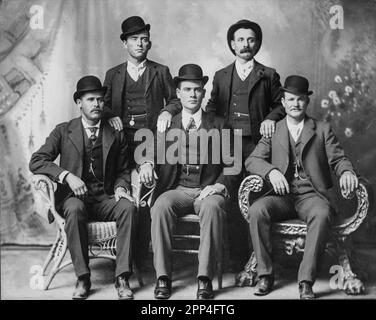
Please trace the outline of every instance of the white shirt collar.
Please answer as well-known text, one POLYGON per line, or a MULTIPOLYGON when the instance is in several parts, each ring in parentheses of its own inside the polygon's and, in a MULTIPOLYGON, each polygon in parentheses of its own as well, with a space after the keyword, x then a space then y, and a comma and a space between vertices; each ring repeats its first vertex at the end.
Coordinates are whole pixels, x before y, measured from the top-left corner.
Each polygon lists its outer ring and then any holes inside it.
POLYGON ((236 59, 235 64, 236 69, 238 74, 241 78, 243 80, 249 75, 252 70, 254 66, 254 59, 252 59, 249 61, 243 64, 240 63, 238 59, 236 59))
POLYGON ((184 129, 186 129, 189 122, 192 117, 193 117, 196 127, 199 128, 201 124, 202 114, 202 109, 200 108, 195 114, 191 114, 188 112, 183 108, 182 111, 182 124, 184 129))
POLYGON ((97 127, 98 129, 95 134, 98 138, 100 127, 101 121, 100 119, 96 125, 89 125, 83 117, 81 117, 82 124, 88 137, 90 137, 92 134, 89 128, 90 127, 97 127))
POLYGON ((146 68, 146 65, 147 59, 144 60, 140 63, 137 65, 132 62, 128 60, 127 63, 127 68, 132 68, 132 69, 140 71, 141 70, 144 68, 146 68))
POLYGON ((290 121, 288 117, 286 117, 286 123, 289 131, 295 141, 297 140, 301 133, 304 126, 304 119, 297 124, 295 124, 291 123, 291 119, 290 121))

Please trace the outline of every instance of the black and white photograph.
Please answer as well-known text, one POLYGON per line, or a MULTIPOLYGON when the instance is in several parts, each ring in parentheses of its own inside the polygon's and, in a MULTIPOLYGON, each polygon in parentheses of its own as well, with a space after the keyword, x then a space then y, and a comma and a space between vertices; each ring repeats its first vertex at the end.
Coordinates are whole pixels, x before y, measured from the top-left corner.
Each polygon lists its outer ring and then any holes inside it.
POLYGON ((0 0, 0 204, 1 300, 132 300, 127 304, 140 319, 144 315, 176 317, 181 315, 233 316, 237 314, 236 301, 287 300, 376 300, 376 215, 374 203, 376 186, 376 0, 0 0), (181 308, 173 305, 183 300, 188 302, 181 308), (170 308, 157 307, 165 300, 170 308))

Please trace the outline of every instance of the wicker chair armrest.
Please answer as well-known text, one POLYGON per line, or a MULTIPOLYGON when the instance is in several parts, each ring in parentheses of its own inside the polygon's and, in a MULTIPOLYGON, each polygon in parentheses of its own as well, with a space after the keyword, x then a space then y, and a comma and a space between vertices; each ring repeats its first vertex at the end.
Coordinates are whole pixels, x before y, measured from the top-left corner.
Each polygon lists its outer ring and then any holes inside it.
POLYGON ((249 211, 248 209, 250 205, 249 200, 251 192, 255 197, 255 199, 259 197, 263 194, 265 187, 264 181, 262 177, 257 175, 248 175, 242 182, 238 190, 238 199, 239 207, 244 218, 249 223, 249 211))
POLYGON ((54 184, 48 176, 40 174, 36 174, 38 175, 33 175, 32 180, 35 189, 41 196, 47 205, 49 211, 49 215, 48 220, 51 224, 55 218, 59 224, 64 224, 64 220, 57 212, 55 206, 55 197, 54 193, 55 189, 54 184), (52 214, 52 217, 49 216, 52 214))

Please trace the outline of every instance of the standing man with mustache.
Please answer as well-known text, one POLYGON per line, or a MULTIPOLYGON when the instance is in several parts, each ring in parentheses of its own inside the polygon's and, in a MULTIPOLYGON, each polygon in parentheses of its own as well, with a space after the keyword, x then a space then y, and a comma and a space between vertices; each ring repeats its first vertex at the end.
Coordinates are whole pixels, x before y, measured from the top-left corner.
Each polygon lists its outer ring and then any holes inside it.
MULTIPOLYGON (((139 129, 147 128, 153 131, 157 128, 164 131, 170 124, 172 116, 181 111, 181 105, 176 96, 176 90, 168 67, 147 59, 147 55, 152 45, 150 38, 150 24, 146 24, 140 16, 133 16, 124 20, 121 26, 122 32, 120 36, 127 56, 125 62, 108 70, 105 77, 104 84, 107 88, 104 100, 105 117, 109 118, 109 123, 118 130, 123 130, 129 145, 130 163, 131 168, 136 168, 136 161, 134 157, 134 150, 142 142, 134 141, 135 132, 139 129)), ((149 211, 147 207, 139 210, 140 221, 138 233, 138 241, 140 248, 138 252, 140 263, 144 260, 142 256, 147 254, 148 245, 150 237, 150 222, 149 211)))
POLYGON ((46 175, 58 184, 55 194, 57 212, 64 217, 69 251, 77 278, 77 282, 72 299, 82 300, 87 298, 91 288, 88 248, 88 235, 87 224, 90 220, 101 221, 116 221, 117 232, 116 255, 116 279, 115 286, 117 290, 119 299, 133 299, 133 293, 129 286, 128 279, 132 273, 132 249, 136 219, 136 210, 133 199, 130 193, 129 155, 126 140, 123 132, 117 131, 102 119, 103 109, 103 97, 106 90, 96 76, 86 76, 77 81, 77 89, 73 96, 75 102, 81 111, 81 116, 70 121, 58 125, 51 133, 42 147, 32 155, 29 166, 32 173, 46 175), (53 162, 60 155, 60 161, 59 166, 53 162))
MULTIPOLYGON (((264 66, 254 59, 261 46, 262 40, 262 29, 257 23, 247 20, 240 20, 231 26, 227 33, 227 41, 231 51, 236 57, 235 62, 215 73, 211 97, 206 107, 206 112, 213 112, 227 119, 228 126, 235 130, 236 134, 242 135, 242 164, 253 150, 262 135, 268 137, 272 135, 275 129, 275 123, 284 117, 285 113, 281 105, 279 88, 281 87, 280 78, 275 69, 264 66)), ((231 256, 235 260, 239 259, 242 264, 248 259, 249 251, 247 245, 247 226, 241 215, 237 202, 237 191, 245 172, 244 165, 242 172, 238 177, 238 181, 231 191, 231 195, 233 203, 232 209, 232 216, 229 222, 231 256)))

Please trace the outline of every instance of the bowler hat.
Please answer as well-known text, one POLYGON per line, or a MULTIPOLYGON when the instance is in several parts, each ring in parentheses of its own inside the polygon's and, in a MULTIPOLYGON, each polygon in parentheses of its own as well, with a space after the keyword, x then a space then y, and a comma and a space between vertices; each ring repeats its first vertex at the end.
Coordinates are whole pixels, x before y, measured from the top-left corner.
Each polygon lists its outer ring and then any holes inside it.
POLYGON ((310 95, 314 92, 309 90, 308 91, 309 85, 309 80, 304 77, 297 75, 290 75, 292 76, 288 76, 285 80, 284 86, 280 88, 283 92, 284 91, 297 95, 310 95))
POLYGON ((179 69, 178 76, 174 77, 174 81, 176 86, 180 81, 189 80, 201 80, 203 83, 204 86, 206 84, 208 80, 208 76, 203 76, 203 72, 201 67, 199 65, 195 64, 185 64, 179 69))
POLYGON ((98 91, 102 91, 104 95, 105 93, 107 88, 103 86, 102 85, 100 79, 95 76, 90 75, 86 76, 85 76, 78 81, 76 87, 76 91, 73 96, 73 98, 75 102, 84 94, 88 92, 98 91))
POLYGON ((137 16, 133 16, 124 20, 121 25, 122 33, 119 38, 123 41, 125 40, 127 36, 131 35, 144 30, 149 31, 150 29, 150 24, 145 24, 144 20, 141 17, 137 16))
POLYGON ((230 26, 227 33, 227 37, 228 45, 233 54, 235 55, 235 50, 232 49, 231 44, 231 40, 233 40, 233 36, 235 32, 236 31, 241 28, 249 29, 249 28, 253 30, 255 33, 256 37, 259 42, 258 50, 254 53, 256 54, 259 50, 261 46, 262 40, 262 32, 261 28, 257 23, 247 20, 243 19, 230 26))

